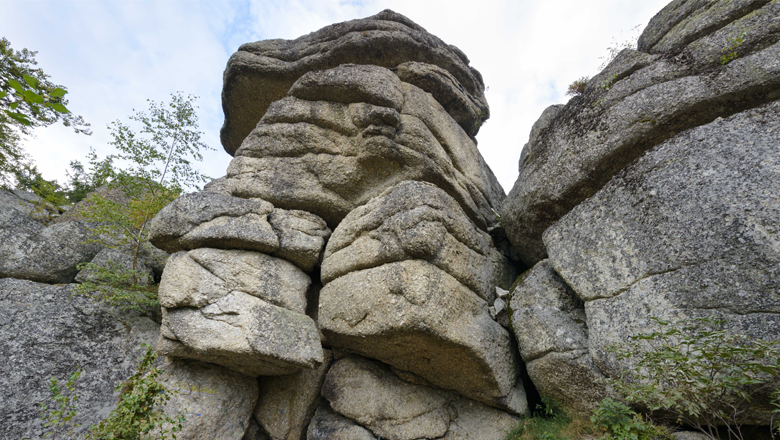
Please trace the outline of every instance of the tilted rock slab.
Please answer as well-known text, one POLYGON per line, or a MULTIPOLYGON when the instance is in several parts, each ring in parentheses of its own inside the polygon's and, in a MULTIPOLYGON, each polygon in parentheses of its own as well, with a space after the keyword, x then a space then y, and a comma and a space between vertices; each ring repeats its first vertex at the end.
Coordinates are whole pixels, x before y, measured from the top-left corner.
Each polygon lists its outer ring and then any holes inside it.
POLYGON ((8 191, 4 190, 0 190, 0 210, 6 210, 11 209, 19 211, 33 218, 40 223, 45 225, 49 221, 59 216, 59 209, 36 194, 27 191, 19 190, 14 190, 8 191))
POLYGON ((408 440, 434 438, 456 440, 501 438, 508 430, 517 425, 519 419, 502 411, 459 396, 451 392, 403 381, 394 374, 389 367, 377 362, 357 356, 349 356, 335 362, 328 372, 322 391, 323 396, 328 400, 332 409, 368 429, 376 436, 393 440, 408 440))
POLYGON ((255 127, 271 103, 285 97, 291 86, 307 72, 333 68, 343 64, 371 64, 387 68, 396 68, 404 81, 415 85, 435 96, 468 135, 475 136, 482 122, 489 117, 489 108, 484 96, 484 85, 480 73, 468 65, 469 61, 465 54, 454 46, 448 45, 407 18, 390 10, 385 10, 371 17, 331 25, 294 40, 275 39, 244 44, 231 56, 224 74, 222 99, 225 121, 221 131, 222 144, 228 153, 234 154, 244 139, 255 127))
POLYGON ((343 65, 332 69, 306 73, 293 84, 287 97, 272 103, 263 117, 237 150, 220 188, 233 196, 266 200, 283 209, 299 209, 319 215, 333 228, 351 211, 401 181, 416 180, 434 183, 458 201, 471 220, 484 231, 498 223, 494 211, 504 198, 503 190, 480 154, 475 143, 432 96, 416 86, 403 82, 389 69, 370 65, 343 65))
POLYGON ((150 223, 150 240, 154 245, 171 253, 186 250, 208 247, 212 248, 252 250, 283 258, 294 263, 308 273, 318 262, 326 241, 330 234, 330 230, 322 219, 313 214, 304 211, 275 209, 271 203, 258 199, 241 199, 215 190, 188 194, 178 198, 159 212, 150 223))
POLYGON ((321 272, 321 282, 327 283, 350 272, 383 265, 388 263, 413 259, 426 260, 449 274, 489 303, 494 302, 496 285, 508 288, 514 278, 514 270, 509 263, 493 246, 490 235, 474 226, 454 199, 432 184, 412 181, 407 181, 389 189, 366 204, 355 209, 340 223, 329 241, 324 254, 321 272))
POLYGON ((23 212, 15 209, 2 209, 0 213, 0 277, 10 277, 46 283, 72 283, 78 272, 77 264, 88 262, 99 252, 101 246, 88 242, 92 235, 80 222, 68 221, 45 227, 23 212))
POLYGON ((603 375, 595 364, 588 350, 588 336, 584 304, 554 270, 548 260, 543 260, 524 274, 511 294, 509 305, 513 330, 530 378, 541 395, 548 397, 566 410, 568 414, 577 414, 584 417, 590 415, 592 411, 608 394, 603 375))
POLYGON ((177 439, 186 440, 214 439, 241 440, 249 424, 253 408, 258 398, 258 385, 254 378, 245 376, 216 365, 189 360, 168 358, 162 367, 164 371, 159 380, 168 390, 175 391, 165 407, 166 414, 174 419, 178 415, 185 415, 185 420, 182 430, 176 433, 177 439))
MULTIPOLYGON (((726 329, 755 338, 780 339, 780 190, 780 148, 780 100, 771 103, 679 134, 650 151, 620 173, 597 194, 578 206, 549 229, 544 236, 551 262, 557 272, 585 303, 590 351, 600 370, 611 377, 635 367, 628 361, 620 361, 607 351, 609 344, 625 342, 630 336, 658 329, 651 316, 674 323, 709 316, 726 320, 726 329)), ((768 409, 757 404, 751 411, 755 424, 768 424, 768 409)))
POLYGON ((108 416, 116 403, 115 387, 135 372, 138 360, 145 351, 141 344, 155 344, 159 334, 159 325, 150 319, 131 312, 122 312, 82 296, 72 296, 71 285, 50 285, 29 281, 6 278, 0 280, 0 386, 0 406, 3 412, 0 434, 1 439, 41 438, 48 430, 44 428, 39 404, 52 404, 48 381, 54 376, 63 387, 69 375, 81 368, 85 370, 75 386, 80 399, 76 402, 77 415, 73 421, 82 425, 76 432, 76 437, 86 433, 87 427, 108 416))
POLYGON ((325 285, 320 292, 319 324, 328 341, 335 347, 342 347, 413 373, 442 388, 453 390, 467 397, 520 414, 527 412, 526 394, 517 378, 518 362, 508 332, 490 317, 486 302, 451 276, 424 260, 407 260, 349 273, 325 285))
POLYGON ((305 315, 307 290, 311 281, 303 271, 287 261, 250 251, 230 251, 204 248, 172 255, 163 276, 159 291, 160 302, 163 307, 163 320, 158 351, 166 355, 199 360, 219 364, 249 376, 292 374, 304 368, 314 368, 324 360, 318 332, 314 321, 305 315))
POLYGON ((780 98, 780 22, 776 18, 780 12, 780 2, 754 1, 674 1, 657 15, 640 38, 639 51, 625 49, 598 75, 589 81, 582 95, 571 100, 564 106, 556 106, 546 111, 523 151, 519 167, 520 175, 501 210, 502 223, 526 264, 533 265, 548 255, 542 243, 543 232, 577 205, 592 196, 618 172, 642 154, 681 132, 780 98))

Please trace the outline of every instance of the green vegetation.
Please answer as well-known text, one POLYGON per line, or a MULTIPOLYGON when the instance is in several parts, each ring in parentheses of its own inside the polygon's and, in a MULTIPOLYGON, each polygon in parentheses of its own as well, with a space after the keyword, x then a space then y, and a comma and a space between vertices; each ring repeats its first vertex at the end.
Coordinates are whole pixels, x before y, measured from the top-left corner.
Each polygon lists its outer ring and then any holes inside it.
POLYGON ((77 413, 76 406, 78 399, 78 395, 75 389, 75 385, 84 370, 78 369, 70 375, 64 389, 60 387, 57 378, 50 378, 49 392, 50 390, 52 407, 45 403, 41 404, 41 418, 44 423, 44 427, 50 429, 43 437, 45 438, 51 435, 52 440, 56 440, 58 433, 71 439, 75 429, 80 426, 73 420, 77 413))
POLYGON ((569 85, 568 89, 566 93, 567 96, 578 96, 584 93, 585 88, 590 77, 585 76, 578 79, 569 85))
POLYGON ((87 173, 79 162, 70 164, 77 174, 72 178, 77 182, 84 175, 83 183, 79 190, 89 189, 97 181, 108 182, 102 191, 93 192, 87 197, 79 214, 90 226, 94 241, 105 247, 129 251, 133 259, 131 268, 122 268, 116 261, 102 266, 92 263, 81 265, 96 274, 95 280, 81 284, 75 289, 76 293, 93 297, 124 308, 146 311, 159 305, 156 291, 138 270, 139 256, 145 248, 151 254, 151 245, 147 242, 149 222, 162 208, 174 200, 184 190, 205 182, 207 178, 192 168, 191 162, 202 160, 201 149, 210 149, 200 139, 201 133, 198 129, 198 120, 193 103, 197 97, 172 94, 170 102, 159 104, 149 100, 149 112, 137 112, 129 118, 143 128, 137 133, 120 121, 113 122, 111 126, 113 139, 111 143, 119 152, 100 160, 93 151, 90 156, 90 168, 87 173), (116 169, 114 163, 129 163, 126 169, 116 169))
POLYGON ((724 321, 711 318, 696 319, 679 327, 673 326, 668 322, 653 318, 661 327, 660 331, 635 336, 629 344, 611 347, 619 359, 634 359, 637 367, 634 372, 627 372, 620 378, 607 380, 609 384, 629 402, 650 410, 672 414, 673 421, 693 427, 713 439, 722 439, 716 426, 727 425, 729 438, 744 439, 741 428, 750 418, 749 406, 757 397, 768 399, 773 391, 777 397, 778 377, 780 373, 780 341, 767 341, 736 334, 723 328, 724 321))
POLYGON ((594 411, 591 420, 596 431, 603 435, 599 438, 603 440, 673 440, 667 429, 658 425, 634 411, 624 403, 606 397, 594 411))
POLYGON ((600 440, 670 440, 669 430, 648 418, 649 412, 670 424, 694 428, 713 440, 730 439, 746 440, 743 426, 755 415, 749 412, 757 400, 773 406, 773 416, 769 430, 773 437, 780 432, 780 386, 780 342, 755 339, 723 329, 726 322, 712 318, 695 319, 679 327, 653 317, 662 330, 633 337, 630 343, 609 347, 619 360, 632 359, 636 367, 619 378, 607 379, 608 384, 623 398, 621 402, 606 397, 594 411, 589 424, 568 417, 548 402, 529 419, 524 420, 504 440, 563 439, 576 439, 585 434, 596 434, 600 440), (646 414, 636 413, 639 408, 646 414))
POLYGON ((52 83, 49 76, 36 66, 35 56, 37 52, 24 49, 17 51, 12 48, 10 42, 4 38, 0 38, 0 187, 6 188, 10 187, 14 171, 20 167, 26 157, 19 144, 22 135, 31 135, 33 128, 51 125, 60 121, 66 126, 72 127, 77 133, 91 134, 88 124, 79 116, 75 116, 66 108, 67 102, 64 96, 68 93, 64 86, 52 83))
POLYGON ((580 436, 593 433, 593 428, 588 421, 571 417, 567 414, 548 398, 542 397, 542 404, 537 406, 531 418, 521 420, 519 424, 507 434, 504 440, 572 440, 580 438, 580 436))
POLYGON ((725 54, 721 58, 721 64, 723 65, 727 64, 732 61, 738 57, 737 49, 744 41, 745 33, 741 33, 741 34, 734 38, 729 40, 731 44, 730 46, 724 49, 725 54))
MULTIPOLYGON (((146 351, 139 361, 135 374, 117 386, 116 390, 120 392, 117 405, 107 418, 89 427, 89 431, 83 438, 87 440, 153 440, 176 439, 176 432, 180 431, 185 418, 180 414, 171 417, 163 411, 174 391, 168 390, 157 380, 164 371, 152 366, 157 356, 152 347, 144 344, 146 351)), ((81 425, 73 423, 77 413, 75 404, 78 397, 75 390, 75 385, 83 371, 79 370, 71 374, 66 386, 65 395, 57 384, 57 380, 52 377, 50 386, 51 400, 57 409, 51 411, 47 404, 41 405, 42 413, 41 418, 44 422, 44 427, 49 429, 44 438, 50 435, 53 440, 62 432, 69 438, 73 438, 74 430, 81 425)))

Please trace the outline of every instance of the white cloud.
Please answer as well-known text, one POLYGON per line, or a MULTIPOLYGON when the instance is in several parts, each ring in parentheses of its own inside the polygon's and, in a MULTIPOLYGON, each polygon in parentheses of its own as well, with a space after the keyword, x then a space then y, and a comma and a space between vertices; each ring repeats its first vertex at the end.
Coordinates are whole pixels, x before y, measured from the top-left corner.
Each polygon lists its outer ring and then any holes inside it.
POLYGON ((37 138, 26 141, 25 148, 33 156, 46 177, 63 180, 69 160, 83 159, 91 145, 102 154, 110 153, 107 124, 146 107, 146 99, 165 100, 169 93, 179 90, 200 96, 201 129, 205 132, 204 140, 218 150, 207 155, 201 169, 212 177, 223 175, 230 158, 219 145, 219 130, 223 119, 220 96, 223 71, 228 57, 242 43, 269 38, 294 38, 332 23, 372 15, 387 7, 407 16, 432 33, 463 50, 485 79, 492 116, 478 136, 480 149, 507 192, 517 176, 517 161, 531 127, 546 105, 565 102, 566 85, 582 76, 593 75, 613 38, 626 39, 635 25, 644 25, 668 1, 582 0, 535 1, 505 0, 482 1, 386 0, 346 1, 337 0, 249 1, 54 1, 4 0, 0 28, 15 48, 37 49, 40 65, 56 83, 69 87, 70 109, 92 123, 95 134, 91 137, 77 135, 62 125, 37 130, 37 138))

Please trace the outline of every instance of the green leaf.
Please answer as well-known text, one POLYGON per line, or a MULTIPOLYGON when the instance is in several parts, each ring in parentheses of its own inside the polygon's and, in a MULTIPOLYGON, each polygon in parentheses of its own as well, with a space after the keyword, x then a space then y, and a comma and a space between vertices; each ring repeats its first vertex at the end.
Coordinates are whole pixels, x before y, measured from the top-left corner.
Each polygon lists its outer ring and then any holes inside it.
POLYGON ((44 102, 44 98, 40 95, 34 92, 29 90, 25 90, 23 93, 24 99, 25 101, 38 104, 43 104, 44 102))
POLYGON ((12 79, 9 79, 8 82, 10 86, 20 94, 23 93, 24 90, 21 84, 21 83, 16 80, 12 79))
POLYGON ((56 88, 52 91, 51 91, 49 95, 53 98, 57 98, 62 97, 69 92, 61 88, 56 88))
POLYGON ((34 89, 37 89, 38 81, 38 80, 33 77, 26 74, 23 74, 24 81, 34 89))
POLYGON ((0 91, 0 99, 4 98, 7 94, 7 92, 5 91, 0 91))
POLYGON ((62 113, 70 113, 70 111, 63 105, 59 103, 52 103, 50 106, 56 111, 62 113))
POLYGON ((32 124, 26 117, 25 115, 20 113, 14 112, 6 111, 6 114, 13 119, 27 126, 31 126, 32 124))
POLYGON ((14 110, 19 106, 19 102, 15 102, 11 104, 10 105, 9 107, 13 110, 14 110))

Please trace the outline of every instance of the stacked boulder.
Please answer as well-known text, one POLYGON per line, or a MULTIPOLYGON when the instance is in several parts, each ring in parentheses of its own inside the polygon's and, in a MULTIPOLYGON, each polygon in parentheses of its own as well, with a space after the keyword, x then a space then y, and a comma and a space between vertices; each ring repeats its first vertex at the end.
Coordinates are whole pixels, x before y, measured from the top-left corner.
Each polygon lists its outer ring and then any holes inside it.
MULTIPOLYGON (((632 359, 618 359, 608 347, 629 341, 631 336, 661 329, 654 317, 676 326, 697 318, 723 319, 726 330, 753 338, 780 340, 780 147, 780 2, 763 0, 736 2, 675 0, 653 18, 638 42, 637 50, 625 49, 568 104, 548 108, 533 128, 520 160, 520 176, 500 211, 504 228, 526 264, 535 265, 517 284, 511 296, 512 324, 531 378, 539 390, 578 412, 586 412, 609 391, 601 379, 636 370, 632 359)), ((769 424, 769 401, 755 398, 748 423, 769 424)))
MULTIPOLYGON (((158 290, 163 311, 159 350, 174 365, 169 382, 185 383, 195 370, 207 367, 246 378, 223 383, 211 396, 253 392, 232 414, 232 431, 205 423, 187 428, 185 438, 308 439, 367 438, 413 439, 422 438, 471 439, 501 436, 529 411, 512 333, 493 318, 497 287, 508 289, 516 274, 513 264, 494 245, 490 232, 498 226, 495 211, 506 196, 477 149, 474 135, 488 115, 482 80, 463 54, 397 13, 385 11, 372 17, 334 25, 293 41, 273 40, 243 45, 227 64, 223 94, 226 119, 222 132, 223 146, 234 157, 224 177, 164 208, 152 222, 150 242, 172 254, 158 290), (245 386, 246 379, 257 380, 256 388, 245 386)), ((172 407, 187 407, 185 398, 172 407)))

